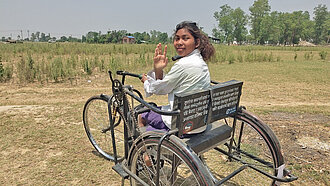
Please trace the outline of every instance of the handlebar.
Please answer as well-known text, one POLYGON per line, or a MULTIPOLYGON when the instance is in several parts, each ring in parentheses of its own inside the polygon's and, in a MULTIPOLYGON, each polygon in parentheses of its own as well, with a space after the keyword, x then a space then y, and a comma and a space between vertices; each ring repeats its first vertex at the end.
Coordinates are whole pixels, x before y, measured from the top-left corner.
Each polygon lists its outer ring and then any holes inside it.
MULTIPOLYGON (((125 77, 128 76, 136 77, 140 79, 141 81, 142 77, 142 74, 136 74, 124 71, 119 70, 119 71, 116 72, 117 75, 121 75, 122 77, 122 82, 121 82, 124 86, 125 82, 125 77)), ((110 78, 110 79, 112 83, 113 85, 114 83, 114 79, 112 77, 112 72, 110 70, 108 71, 110 78)))
POLYGON ((122 75, 123 77, 127 75, 129 76, 136 77, 140 79, 142 79, 142 74, 136 74, 124 71, 120 71, 122 70, 118 71, 117 72, 116 71, 117 75, 122 75))

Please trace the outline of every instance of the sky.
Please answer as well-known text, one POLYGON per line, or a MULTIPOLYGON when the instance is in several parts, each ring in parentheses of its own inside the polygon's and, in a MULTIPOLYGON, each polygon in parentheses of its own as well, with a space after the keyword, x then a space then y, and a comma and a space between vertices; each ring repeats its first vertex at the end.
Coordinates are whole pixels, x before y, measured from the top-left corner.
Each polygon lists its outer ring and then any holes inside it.
MULTIPOLYGON (((155 30, 172 34, 176 25, 182 21, 187 20, 197 22, 199 26, 203 27, 203 30, 210 35, 212 35, 212 29, 216 27, 217 23, 213 16, 216 11, 220 11, 222 5, 227 4, 234 9, 240 7, 245 13, 249 14, 249 7, 253 5, 254 0, 167 0, 163 1, 147 0, 132 1, 118 0, 17 0, 0 0, 0 37, 11 37, 16 40, 18 35, 22 34, 25 39, 29 34, 39 31, 46 34, 50 33, 51 37, 70 36, 79 38, 83 35, 86 35, 89 31, 93 31, 105 33, 109 30, 126 30, 130 33, 139 32, 148 32, 155 30)), ((287 12, 300 11, 308 11, 313 19, 313 9, 320 4, 326 5, 329 11, 330 5, 330 0, 268 0, 272 11, 287 12)))

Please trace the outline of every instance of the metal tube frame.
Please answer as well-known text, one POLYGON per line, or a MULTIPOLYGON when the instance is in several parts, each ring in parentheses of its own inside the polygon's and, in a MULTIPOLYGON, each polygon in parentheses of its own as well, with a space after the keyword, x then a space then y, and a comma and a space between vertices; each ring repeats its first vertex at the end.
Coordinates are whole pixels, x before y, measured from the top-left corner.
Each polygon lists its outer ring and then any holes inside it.
MULTIPOLYGON (((226 155, 230 158, 240 162, 244 165, 239 168, 226 177, 215 184, 219 185, 227 181, 248 167, 253 169, 262 174, 274 180, 281 182, 290 182, 296 180, 297 178, 296 176, 289 174, 287 178, 279 178, 264 171, 254 166, 243 161, 239 158, 235 157, 232 153, 232 149, 236 149, 233 146, 235 130, 236 130, 236 124, 237 118, 235 113, 233 124, 233 131, 232 136, 230 140, 229 148, 228 152, 216 147, 214 149, 226 155)), ((164 115, 179 115, 181 111, 163 111, 155 107, 134 94, 131 90, 123 89, 123 93, 127 94, 150 109, 159 114, 164 115)), ((160 156, 161 150, 161 146, 164 140, 169 137, 169 136, 178 132, 177 130, 172 130, 162 136, 158 144, 157 150, 156 179, 156 185, 159 186, 160 156)), ((108 103, 108 108, 110 121, 111 133, 113 141, 113 146, 115 162, 116 163, 118 162, 114 134, 114 124, 112 119, 110 99, 108 103)), ((238 141, 238 151, 250 157, 255 160, 259 161, 261 163, 265 164, 266 166, 273 167, 270 163, 263 160, 250 154, 239 149, 240 145, 243 127, 243 125, 240 130, 240 133, 238 141)), ((129 148, 128 143, 128 130, 126 126, 124 126, 125 153, 125 157, 127 160, 129 148)), ((148 185, 136 175, 134 174, 123 165, 123 169, 132 177, 143 185, 148 185)), ((127 100, 124 98, 123 103, 124 116, 127 117, 128 111, 129 110, 127 100)), ((117 72, 117 74, 122 75, 122 83, 124 86, 125 75, 132 75, 130 74, 121 74, 117 72)), ((218 84, 218 82, 212 81, 210 82, 214 84, 218 84)), ((111 81, 113 81, 111 76, 111 72, 109 71, 111 81)))

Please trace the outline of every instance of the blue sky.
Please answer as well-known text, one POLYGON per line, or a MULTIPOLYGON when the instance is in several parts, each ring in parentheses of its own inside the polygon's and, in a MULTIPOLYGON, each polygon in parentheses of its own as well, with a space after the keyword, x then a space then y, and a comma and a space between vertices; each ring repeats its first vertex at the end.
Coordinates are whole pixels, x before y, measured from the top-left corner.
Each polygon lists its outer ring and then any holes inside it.
MULTIPOLYGON (((184 20, 196 21, 199 25, 203 27, 206 33, 211 34, 211 30, 216 26, 216 21, 213 16, 214 12, 219 11, 222 5, 227 4, 233 8, 241 7, 247 14, 249 7, 253 5, 254 0, 207 0, 203 1, 191 0, 168 0, 164 1, 144 0, 135 1, 93 0, 0 0, 0 37, 4 36, 6 37, 11 36, 15 40, 22 30, 24 39, 27 35, 27 29, 30 33, 38 31, 57 37, 64 35, 81 38, 81 35, 85 35, 89 31, 95 31, 104 33, 109 30, 126 30, 131 33, 155 30, 172 34, 176 24, 184 20)), ((309 12, 313 18, 313 9, 319 4, 323 4, 330 8, 330 0, 268 0, 272 11, 289 12, 301 10, 309 12)))

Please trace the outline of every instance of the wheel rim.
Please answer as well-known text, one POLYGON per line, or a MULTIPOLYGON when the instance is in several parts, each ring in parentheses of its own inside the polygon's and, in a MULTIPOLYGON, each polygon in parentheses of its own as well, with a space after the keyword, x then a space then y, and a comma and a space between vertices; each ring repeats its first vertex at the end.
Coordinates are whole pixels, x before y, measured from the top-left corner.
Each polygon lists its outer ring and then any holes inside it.
MULTIPOLYGON (((160 173, 160 185, 185 185, 189 186, 196 185, 200 185, 196 176, 191 168, 188 164, 184 162, 185 157, 175 148, 167 143, 163 143, 161 150, 161 158, 160 162, 161 166, 160 173)), ((158 140, 153 141, 146 138, 145 142, 145 146, 140 144, 131 159, 131 171, 148 184, 151 185, 155 185, 156 177, 156 151, 158 143, 158 140), (152 160, 151 162, 151 166, 147 166, 146 163, 145 156, 152 160)), ((140 185, 138 182, 131 178, 131 185, 140 185)))
MULTIPOLYGON (((258 131, 259 129, 252 127, 254 125, 249 125, 241 120, 237 120, 235 136, 232 151, 233 155, 241 161, 247 163, 272 175, 275 175, 276 170, 277 169, 273 168, 278 166, 277 159, 276 155, 273 155, 271 147, 267 144, 262 135, 258 131), (239 134, 239 133, 243 124, 243 134, 241 138, 241 145, 238 144, 239 134), (265 160, 267 162, 263 162, 257 159, 257 158, 265 160), (248 155, 253 155, 253 157, 248 155)), ((202 155, 212 174, 217 180, 220 180, 231 173, 239 168, 244 165, 242 163, 233 159, 229 159, 227 155, 220 153, 216 150, 212 150, 202 155)), ((242 185, 271 185, 273 182, 273 180, 250 168, 247 168, 229 180, 223 185, 231 185, 235 184, 242 185)), ((225 144, 218 147, 218 148, 228 152, 228 143, 225 144)))
MULTIPOLYGON (((98 97, 97 98, 91 99, 86 106, 84 112, 84 123, 85 129, 90 141, 96 150, 105 158, 109 160, 114 160, 113 147, 112 142, 111 131, 109 127, 109 118, 107 101, 98 97)), ((124 140, 122 128, 124 120, 120 119, 121 113, 117 112, 116 115, 115 122, 116 126, 114 132, 115 130, 115 136, 117 153, 119 157, 123 157, 123 152, 124 140)))

